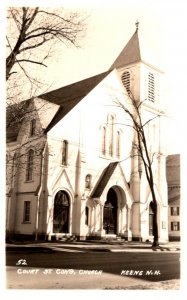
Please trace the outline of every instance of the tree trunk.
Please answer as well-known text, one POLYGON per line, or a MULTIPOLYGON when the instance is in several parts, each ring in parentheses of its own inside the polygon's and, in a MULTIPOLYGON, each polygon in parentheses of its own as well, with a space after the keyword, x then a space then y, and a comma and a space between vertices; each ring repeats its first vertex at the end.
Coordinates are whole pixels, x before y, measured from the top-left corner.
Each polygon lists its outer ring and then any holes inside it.
POLYGON ((14 66, 16 59, 16 57, 12 51, 11 56, 10 54, 6 61, 6 80, 8 80, 10 76, 12 67, 14 66))
POLYGON ((153 204, 153 214, 154 212, 153 217, 153 234, 154 238, 153 242, 152 247, 159 247, 158 232, 158 227, 157 216, 158 214, 157 203, 154 190, 153 188, 151 189, 153 204))
POLYGON ((158 235, 158 231, 157 216, 157 203, 155 206, 153 218, 153 232, 154 238, 153 242, 152 247, 156 247, 159 246, 158 235))

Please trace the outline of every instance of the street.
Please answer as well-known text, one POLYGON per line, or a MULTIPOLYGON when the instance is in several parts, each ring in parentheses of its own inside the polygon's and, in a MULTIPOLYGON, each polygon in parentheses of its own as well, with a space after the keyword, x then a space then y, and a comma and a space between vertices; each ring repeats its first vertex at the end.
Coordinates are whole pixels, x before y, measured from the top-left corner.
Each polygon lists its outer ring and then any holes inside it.
POLYGON ((145 285, 149 289, 150 287, 155 288, 159 282, 172 282, 180 278, 180 270, 179 253, 157 252, 109 252, 105 251, 69 252, 64 252, 42 247, 38 247, 26 248, 18 247, 11 251, 7 251, 6 255, 7 275, 7 288, 12 289, 85 289, 131 289, 132 287, 142 289, 145 285))

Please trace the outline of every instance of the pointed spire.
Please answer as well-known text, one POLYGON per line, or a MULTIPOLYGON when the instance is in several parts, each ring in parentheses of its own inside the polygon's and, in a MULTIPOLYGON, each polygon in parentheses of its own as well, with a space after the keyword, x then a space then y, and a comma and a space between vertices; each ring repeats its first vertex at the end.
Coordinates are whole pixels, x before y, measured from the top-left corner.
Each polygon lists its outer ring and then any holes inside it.
POLYGON ((110 68, 110 70, 114 69, 115 68, 119 68, 135 62, 141 61, 140 45, 139 40, 138 33, 139 25, 139 21, 137 20, 135 24, 136 26, 136 30, 131 38, 119 55, 110 68))

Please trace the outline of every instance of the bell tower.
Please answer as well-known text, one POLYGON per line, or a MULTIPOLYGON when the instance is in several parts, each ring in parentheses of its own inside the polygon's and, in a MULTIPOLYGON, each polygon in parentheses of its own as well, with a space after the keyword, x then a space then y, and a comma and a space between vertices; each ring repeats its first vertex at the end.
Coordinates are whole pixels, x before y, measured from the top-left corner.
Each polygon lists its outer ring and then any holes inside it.
POLYGON ((149 47, 145 43, 141 37, 139 26, 139 21, 137 20, 135 24, 136 28, 134 33, 128 42, 114 62, 109 69, 110 70, 116 69, 119 76, 127 94, 130 96, 130 93, 137 101, 145 101, 153 107, 151 108, 159 108, 160 104, 160 96, 161 92, 160 79, 163 73, 163 72, 151 64, 152 53, 149 52, 149 47))
MULTIPOLYGON (((164 114, 162 107, 163 103, 161 98, 162 94, 162 90, 161 85, 163 72, 152 64, 153 53, 149 53, 150 48, 146 45, 141 37, 139 23, 137 20, 135 24, 136 28, 134 33, 119 55, 111 66, 109 70, 116 70, 123 86, 125 95, 130 98, 142 103, 138 110, 140 112, 142 124, 145 124, 144 128, 147 144, 150 161, 152 161, 152 167, 154 186, 155 191, 159 205, 158 220, 159 235, 160 239, 166 240, 167 238, 167 214, 167 189, 165 169, 166 169, 163 142, 161 135, 163 130, 162 119, 160 116, 164 114)), ((138 147, 132 147, 132 153, 130 153, 132 169, 131 190, 134 201, 132 209, 132 232, 134 239, 143 240, 147 240, 151 239, 149 231, 149 218, 148 209, 151 198, 150 189, 144 168, 138 151, 138 147)), ((132 143, 132 145, 138 145, 136 134, 132 143)))

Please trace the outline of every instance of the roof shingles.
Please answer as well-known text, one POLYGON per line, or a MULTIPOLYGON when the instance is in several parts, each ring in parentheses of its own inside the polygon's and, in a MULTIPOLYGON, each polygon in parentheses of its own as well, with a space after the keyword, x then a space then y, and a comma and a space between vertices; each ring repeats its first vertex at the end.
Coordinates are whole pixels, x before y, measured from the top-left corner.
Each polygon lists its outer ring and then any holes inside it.
POLYGON ((129 41, 119 55, 112 65, 111 64, 110 70, 114 69, 115 68, 119 68, 135 62, 141 61, 140 43, 139 42, 138 31, 137 29, 129 41))
POLYGON ((113 162, 111 163, 106 167, 102 173, 101 177, 100 177, 96 186, 96 188, 93 192, 91 196, 93 198, 99 198, 102 194, 104 190, 104 188, 105 188, 113 173, 115 169, 118 164, 118 162, 113 162))

